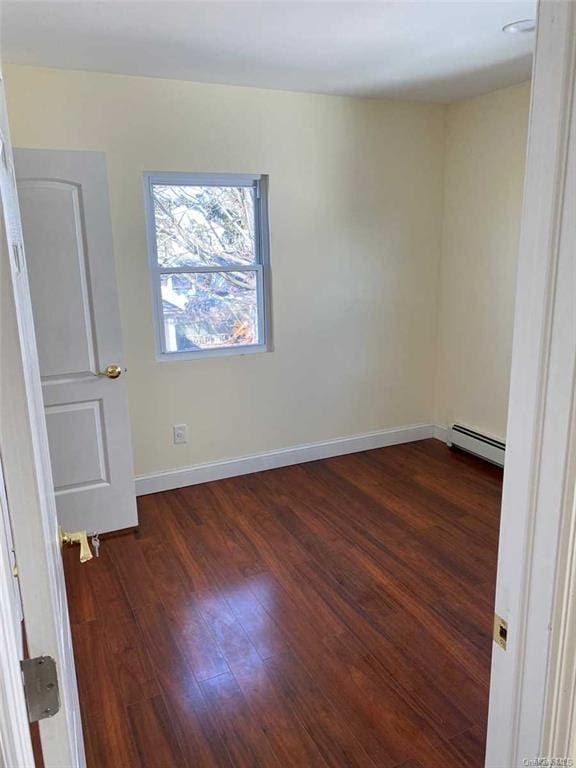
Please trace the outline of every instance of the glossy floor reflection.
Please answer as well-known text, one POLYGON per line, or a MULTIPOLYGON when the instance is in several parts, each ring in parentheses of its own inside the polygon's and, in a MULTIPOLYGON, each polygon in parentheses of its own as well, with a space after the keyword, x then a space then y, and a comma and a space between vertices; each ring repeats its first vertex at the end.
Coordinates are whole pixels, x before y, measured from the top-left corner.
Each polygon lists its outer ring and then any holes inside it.
POLYGON ((80 567, 74 549, 66 552, 65 563, 89 768, 260 766, 272 767, 481 768, 483 757, 488 693, 501 471, 431 440, 362 453, 187 488, 140 498, 140 532, 103 541, 100 558, 80 567))

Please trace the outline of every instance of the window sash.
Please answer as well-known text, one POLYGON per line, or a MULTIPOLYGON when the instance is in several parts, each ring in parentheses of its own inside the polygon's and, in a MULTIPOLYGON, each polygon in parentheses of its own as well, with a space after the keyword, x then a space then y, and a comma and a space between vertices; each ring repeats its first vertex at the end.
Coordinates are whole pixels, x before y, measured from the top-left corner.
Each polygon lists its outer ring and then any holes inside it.
POLYGON ((177 270, 165 270, 159 271, 155 283, 158 336, 159 347, 162 354, 169 358, 176 356, 192 356, 228 353, 232 351, 239 353, 252 350, 260 350, 266 347, 266 329, 264 307, 264 278, 262 265, 254 265, 250 270, 221 269, 177 270), (256 273, 257 324, 259 341, 255 344, 235 345, 230 345, 204 349, 190 350, 183 352, 167 351, 166 346, 165 319, 161 291, 161 274, 171 274, 201 272, 236 272, 239 271, 250 271, 256 273))
MULTIPOLYGON (((184 178, 188 181, 173 178, 169 181, 160 181, 156 178, 156 174, 149 174, 148 192, 150 211, 152 215, 151 227, 153 236, 152 241, 155 266, 160 270, 167 270, 175 273, 179 271, 191 272, 210 271, 223 271, 217 266, 213 267, 195 267, 167 268, 160 265, 158 259, 157 236, 154 213, 154 199, 153 190, 154 186, 178 186, 203 187, 207 186, 224 187, 252 187, 254 194, 254 261, 249 267, 263 263, 262 257, 261 226, 262 221, 261 210, 261 185, 260 178, 245 177, 250 180, 243 183, 232 181, 228 176, 228 183, 222 182, 217 182, 206 183, 200 180, 204 176, 194 174, 194 183, 191 183, 189 174, 172 174, 172 176, 184 178)), ((226 267, 232 266, 232 262, 226 262, 226 267)), ((244 267, 239 267, 237 271, 243 271, 244 267)))

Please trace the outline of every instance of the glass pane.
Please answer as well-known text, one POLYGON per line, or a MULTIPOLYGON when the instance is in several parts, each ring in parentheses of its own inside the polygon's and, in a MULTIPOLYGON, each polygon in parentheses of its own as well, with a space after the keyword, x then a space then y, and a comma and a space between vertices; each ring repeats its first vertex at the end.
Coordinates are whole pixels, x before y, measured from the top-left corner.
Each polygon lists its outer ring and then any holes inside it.
POLYGON ((179 352, 227 347, 236 347, 259 343, 258 323, 257 273, 253 271, 231 272, 214 272, 163 274, 161 280, 165 341, 167 352, 179 352))
POLYGON ((255 263, 254 228, 254 191, 252 187, 171 185, 156 184, 152 186, 158 260, 160 267, 247 265, 255 263))

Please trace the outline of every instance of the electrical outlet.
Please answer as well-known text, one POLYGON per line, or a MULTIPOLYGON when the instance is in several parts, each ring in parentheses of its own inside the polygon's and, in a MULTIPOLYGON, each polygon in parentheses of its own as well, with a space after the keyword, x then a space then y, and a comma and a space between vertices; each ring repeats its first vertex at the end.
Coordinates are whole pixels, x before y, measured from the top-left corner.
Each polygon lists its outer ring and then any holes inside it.
POLYGON ((188 439, 187 428, 187 424, 182 424, 178 425, 173 425, 173 444, 180 444, 187 443, 188 439))

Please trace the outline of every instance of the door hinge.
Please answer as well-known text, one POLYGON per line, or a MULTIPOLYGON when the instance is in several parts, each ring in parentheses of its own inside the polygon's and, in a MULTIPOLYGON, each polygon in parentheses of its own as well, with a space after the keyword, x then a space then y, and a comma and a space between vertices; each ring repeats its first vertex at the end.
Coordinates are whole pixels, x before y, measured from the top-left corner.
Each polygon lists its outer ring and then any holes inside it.
POLYGON ((59 710, 60 706, 57 674, 55 660, 48 656, 40 656, 35 658, 22 660, 20 664, 23 675, 24 688, 29 720, 30 723, 55 715, 59 710))
POLYGON ((495 613, 494 615, 493 632, 493 639, 503 650, 507 649, 508 623, 495 613))

